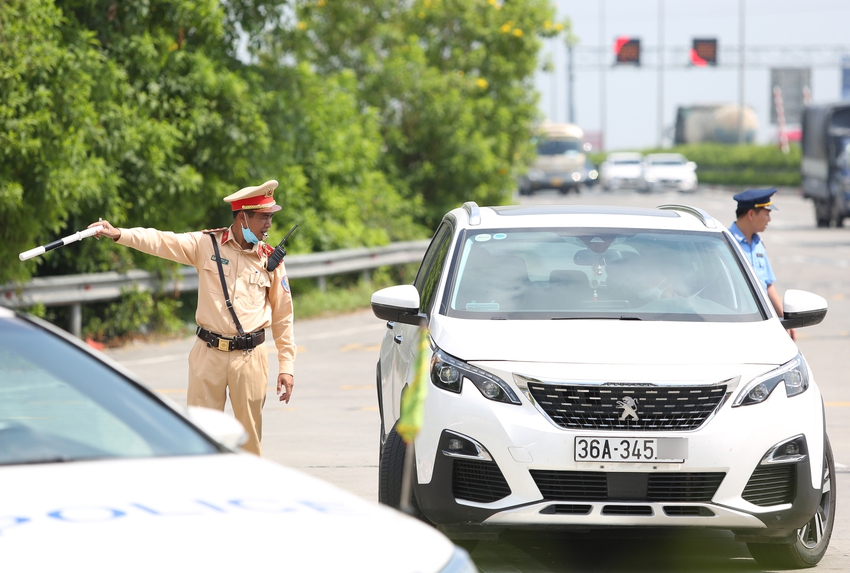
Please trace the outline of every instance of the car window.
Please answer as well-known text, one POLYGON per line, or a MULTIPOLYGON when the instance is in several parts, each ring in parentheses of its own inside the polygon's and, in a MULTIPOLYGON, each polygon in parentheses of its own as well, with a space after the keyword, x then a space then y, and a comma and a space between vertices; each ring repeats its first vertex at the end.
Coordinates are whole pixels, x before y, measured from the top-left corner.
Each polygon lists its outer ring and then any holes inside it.
POLYGON ((610 162, 615 165, 639 165, 641 160, 636 159, 614 159, 610 162))
POLYGON ((578 153, 580 151, 581 145, 578 140, 542 140, 537 147, 537 153, 540 155, 560 155, 572 152, 578 153))
POLYGON ((420 295, 420 308, 422 312, 429 313, 433 304, 434 298, 445 263, 446 258, 451 241, 451 226, 447 223, 443 223, 438 229, 424 257, 414 283, 420 295))
POLYGON ((762 321, 766 315, 731 247, 720 234, 625 230, 507 229, 465 231, 461 238, 461 246, 446 315, 477 319, 635 318, 645 320, 715 321, 762 321))
POLYGON ((97 459, 202 454, 218 452, 216 446, 167 407, 99 360, 57 336, 24 320, 0 320, 0 465, 97 459))

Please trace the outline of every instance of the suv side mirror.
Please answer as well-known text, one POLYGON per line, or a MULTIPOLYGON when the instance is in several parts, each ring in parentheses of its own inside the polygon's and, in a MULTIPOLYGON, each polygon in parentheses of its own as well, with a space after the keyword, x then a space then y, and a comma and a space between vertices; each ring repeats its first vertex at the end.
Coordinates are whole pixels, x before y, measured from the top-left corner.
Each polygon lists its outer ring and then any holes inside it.
POLYGON ((823 321, 827 312, 827 301, 823 298, 810 292, 799 290, 790 289, 785 292, 783 299, 783 306, 784 316, 781 321, 784 328, 789 329, 816 325, 823 321))
POLYGON ((398 285, 379 290, 371 296, 371 305, 373 312, 378 319, 415 325, 422 325, 427 318, 419 312, 420 299, 418 290, 412 285, 398 285))

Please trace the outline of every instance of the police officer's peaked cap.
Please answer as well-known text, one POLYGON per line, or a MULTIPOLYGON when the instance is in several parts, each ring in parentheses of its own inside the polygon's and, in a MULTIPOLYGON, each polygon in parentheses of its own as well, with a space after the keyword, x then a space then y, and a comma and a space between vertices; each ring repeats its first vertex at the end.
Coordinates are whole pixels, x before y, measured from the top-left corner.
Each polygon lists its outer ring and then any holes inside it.
POLYGON ((275 213, 283 208, 275 203, 273 194, 278 185, 277 180, 269 180, 261 185, 244 188, 224 198, 224 201, 230 203, 233 211, 243 210, 264 213, 275 213))
POLYGON ((755 209, 762 208, 770 210, 775 210, 779 209, 772 203, 772 196, 777 192, 777 188, 768 188, 766 189, 755 189, 747 190, 741 193, 734 195, 733 199, 737 201, 739 209, 755 209))

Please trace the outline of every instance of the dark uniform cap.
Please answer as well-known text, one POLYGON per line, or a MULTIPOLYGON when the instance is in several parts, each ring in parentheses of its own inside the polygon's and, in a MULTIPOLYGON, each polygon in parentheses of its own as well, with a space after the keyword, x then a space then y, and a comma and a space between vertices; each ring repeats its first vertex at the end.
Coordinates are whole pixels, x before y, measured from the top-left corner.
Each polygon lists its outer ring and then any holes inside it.
POLYGON ((778 208, 772 204, 772 196, 777 192, 777 188, 768 188, 766 189, 755 189, 747 190, 741 193, 734 195, 733 199, 737 201, 739 209, 755 209, 762 208, 770 210, 777 210, 778 208))

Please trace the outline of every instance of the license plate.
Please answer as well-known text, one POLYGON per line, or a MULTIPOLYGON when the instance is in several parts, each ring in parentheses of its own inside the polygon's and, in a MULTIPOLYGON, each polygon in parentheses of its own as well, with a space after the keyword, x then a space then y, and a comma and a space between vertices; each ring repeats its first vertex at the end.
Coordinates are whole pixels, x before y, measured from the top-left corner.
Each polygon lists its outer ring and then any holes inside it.
POLYGON ((617 437, 605 438, 576 436, 575 441, 574 461, 579 462, 683 462, 687 457, 687 438, 633 438, 617 437))
POLYGON ((557 178, 554 178, 550 179, 550 185, 555 186, 559 186, 563 183, 563 179, 557 178))

